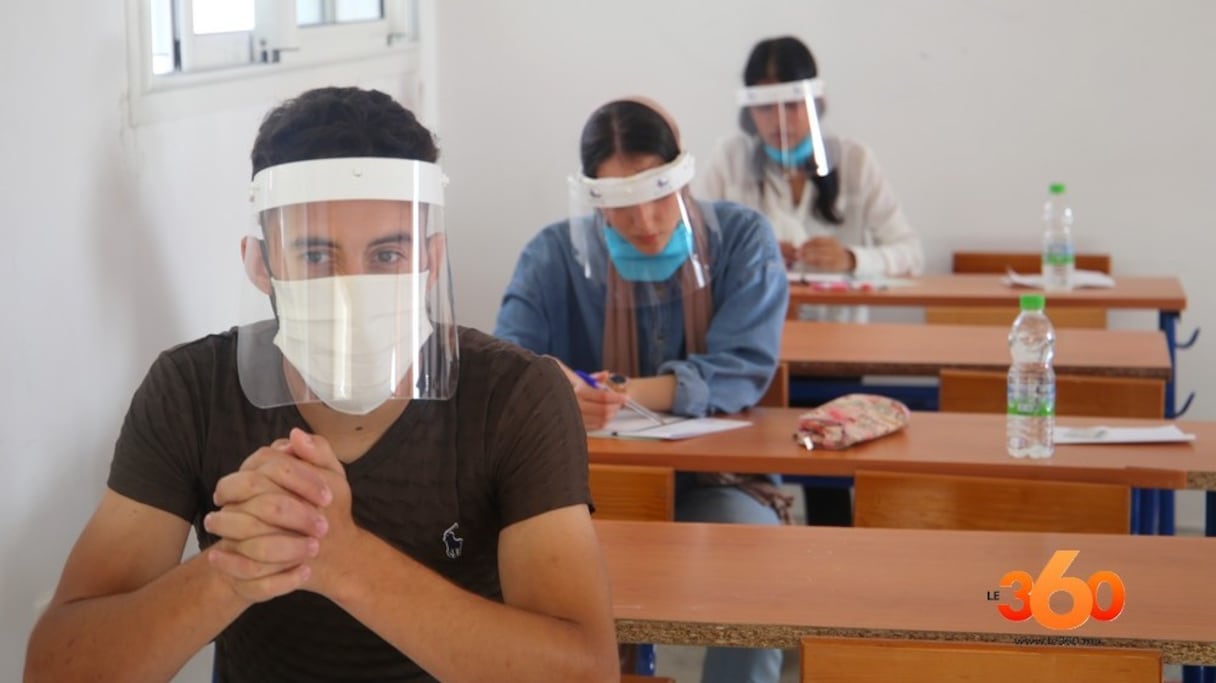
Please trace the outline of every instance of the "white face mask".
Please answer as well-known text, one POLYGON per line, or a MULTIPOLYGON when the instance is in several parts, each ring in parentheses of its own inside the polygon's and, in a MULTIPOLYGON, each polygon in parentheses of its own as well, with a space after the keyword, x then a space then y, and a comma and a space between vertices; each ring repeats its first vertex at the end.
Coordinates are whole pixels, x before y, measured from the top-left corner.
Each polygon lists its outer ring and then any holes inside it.
POLYGON ((415 301, 425 289, 428 274, 424 271, 418 273, 339 276, 286 281, 272 280, 280 326, 273 341, 317 397, 334 410, 351 415, 366 415, 392 397, 412 366, 422 346, 431 337, 432 327, 425 310, 415 310, 415 301))

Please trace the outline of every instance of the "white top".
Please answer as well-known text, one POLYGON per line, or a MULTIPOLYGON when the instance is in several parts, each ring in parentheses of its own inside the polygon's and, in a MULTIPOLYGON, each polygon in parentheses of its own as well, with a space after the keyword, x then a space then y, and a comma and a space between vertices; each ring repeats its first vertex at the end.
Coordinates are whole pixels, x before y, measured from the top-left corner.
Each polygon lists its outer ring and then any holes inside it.
POLYGON ((770 220, 778 240, 799 245, 813 236, 833 236, 852 251, 856 260, 855 277, 896 277, 915 276, 923 273, 924 256, 921 241, 904 216, 893 193, 872 153, 862 144, 846 138, 827 136, 824 141, 841 183, 836 207, 843 218, 842 225, 834 226, 815 217, 810 210, 814 189, 809 182, 798 205, 794 205, 788 181, 774 163, 765 164, 764 193, 754 173, 758 140, 741 132, 722 141, 713 154, 708 165, 695 181, 696 194, 701 198, 733 201, 760 211, 770 220))

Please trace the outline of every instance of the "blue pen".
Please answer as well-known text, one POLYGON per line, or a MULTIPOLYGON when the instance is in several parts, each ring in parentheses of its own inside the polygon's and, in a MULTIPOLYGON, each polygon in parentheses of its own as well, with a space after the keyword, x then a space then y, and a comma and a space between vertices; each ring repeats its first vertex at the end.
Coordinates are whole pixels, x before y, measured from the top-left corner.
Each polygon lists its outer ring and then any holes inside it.
MULTIPOLYGON (((663 419, 657 414, 642 405, 632 398, 626 398, 625 406, 642 416, 660 425, 664 424, 663 419)), ((585 372, 580 370, 572 371, 585 383, 593 389, 605 390, 592 376, 585 372)))

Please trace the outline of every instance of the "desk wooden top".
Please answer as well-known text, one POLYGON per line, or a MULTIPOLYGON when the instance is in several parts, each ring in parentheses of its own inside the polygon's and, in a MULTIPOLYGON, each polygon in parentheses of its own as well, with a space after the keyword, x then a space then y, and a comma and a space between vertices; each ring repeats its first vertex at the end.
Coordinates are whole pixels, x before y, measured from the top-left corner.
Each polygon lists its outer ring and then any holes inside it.
MULTIPOLYGON (((783 330, 780 360, 788 363, 793 376, 937 375, 943 368, 1006 371, 1010 362, 1007 327, 967 325, 864 324, 788 321, 783 330)), ((1057 373, 1168 380, 1171 375, 1170 359, 1164 333, 1156 331, 1086 329, 1057 329, 1056 354, 1053 364, 1057 373)))
MULTIPOLYGON (((1177 422, 1180 428, 1198 438, 1188 443, 1120 445, 1058 445, 1050 459, 1016 459, 1006 455, 1004 415, 916 412, 907 428, 895 434, 842 451, 805 451, 792 440, 801 409, 756 408, 738 416, 754 423, 748 427, 680 441, 657 441, 593 438, 588 440, 591 463, 671 466, 679 471, 770 473, 850 477, 858 469, 1108 483, 1147 488, 1216 490, 1216 422, 1177 422)), ((1118 419, 1058 417, 1062 425, 1150 426, 1164 423, 1160 420, 1118 419)))
MULTIPOLYGON (((910 285, 865 291, 837 291, 800 284, 790 284, 791 302, 795 304, 809 303, 847 305, 910 306, 1016 306, 1021 294, 1038 290, 1010 287, 1004 284, 1000 274, 951 274, 947 275, 928 275, 914 279, 910 285)), ((1144 309, 1178 312, 1186 309, 1186 296, 1178 277, 1146 277, 1116 276, 1116 287, 1079 289, 1067 292, 1052 292, 1047 294, 1048 307, 1094 307, 1116 309, 1144 309)))
MULTIPOLYGON (((612 584, 614 614, 621 641, 757 647, 796 647, 801 635, 884 637, 1154 648, 1161 651, 1166 662, 1216 665, 1216 583, 1209 576, 1216 540, 1204 538, 999 532, 897 530, 818 527, 596 521, 612 584), (1033 620, 1007 622, 987 598, 1007 571, 1023 570, 1036 577, 1056 549, 1080 551, 1066 575, 1085 578, 1102 569, 1118 573, 1126 588, 1126 607, 1114 621, 1091 620, 1071 632, 1050 631, 1033 620)), ((1008 590, 1002 590, 1001 603, 1011 602, 1008 590)), ((1110 600, 1104 588, 1099 599, 1110 600)))

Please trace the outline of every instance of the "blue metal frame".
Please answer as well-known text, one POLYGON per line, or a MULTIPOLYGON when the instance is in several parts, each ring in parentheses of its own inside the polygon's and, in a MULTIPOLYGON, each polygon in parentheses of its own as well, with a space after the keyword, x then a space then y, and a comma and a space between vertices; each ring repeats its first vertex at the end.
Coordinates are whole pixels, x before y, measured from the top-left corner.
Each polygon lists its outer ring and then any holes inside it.
POLYGON ((634 674, 645 676, 654 676, 656 672, 656 656, 654 644, 638 644, 636 647, 636 660, 634 674))
MULTIPOLYGON (((1133 529, 1136 533, 1170 535, 1175 534, 1175 492, 1171 490, 1154 491, 1138 489, 1133 492, 1133 529)), ((1182 416, 1189 408, 1195 396, 1193 392, 1188 395, 1181 407, 1177 406, 1176 386, 1177 350, 1189 348, 1195 344, 1201 331, 1197 327, 1185 343, 1177 340, 1177 328, 1181 313, 1175 311, 1158 311, 1158 326, 1165 336, 1171 369, 1170 376, 1166 383, 1164 412, 1167 419, 1175 419, 1182 416)), ((1209 498, 1207 507, 1210 515, 1212 499, 1209 498)))
POLYGON ((1195 397, 1193 392, 1188 395, 1181 408, 1176 408, 1175 384, 1176 366, 1176 351, 1180 349, 1186 350, 1196 343, 1201 330, 1197 327, 1185 342, 1179 342, 1177 338, 1177 325, 1180 318, 1179 312, 1173 311, 1160 311, 1158 315, 1158 327, 1165 334, 1171 367, 1171 376, 1166 385, 1165 408, 1166 416, 1172 418, 1180 417, 1186 413, 1195 397))
POLYGON ((901 401, 914 410, 936 411, 938 407, 938 390, 936 386, 900 385, 866 385, 855 379, 834 380, 830 379, 823 380, 792 377, 790 383, 790 395, 789 402, 791 406, 804 406, 817 405, 850 393, 864 392, 881 394, 901 401))

